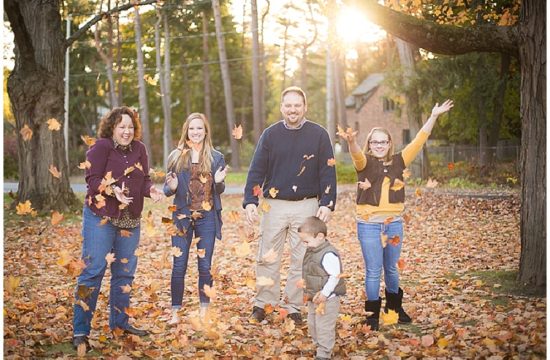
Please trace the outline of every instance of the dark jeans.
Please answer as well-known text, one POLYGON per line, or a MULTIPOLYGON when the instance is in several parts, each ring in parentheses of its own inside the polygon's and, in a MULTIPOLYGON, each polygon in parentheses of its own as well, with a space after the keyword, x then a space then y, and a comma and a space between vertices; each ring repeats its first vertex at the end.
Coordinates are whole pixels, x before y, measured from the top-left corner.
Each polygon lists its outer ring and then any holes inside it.
POLYGON ((198 282, 200 303, 207 304, 211 301, 204 293, 204 285, 212 286, 211 265, 215 242, 216 227, 215 222, 215 215, 214 211, 205 211, 202 218, 193 221, 187 230, 186 236, 172 236, 172 246, 178 247, 182 252, 181 256, 173 258, 173 266, 171 280, 171 289, 172 307, 176 309, 182 307, 186 271, 188 266, 188 261, 192 239, 196 237, 200 238, 197 244, 197 249, 204 249, 205 253, 203 258, 197 255, 199 278, 198 282))

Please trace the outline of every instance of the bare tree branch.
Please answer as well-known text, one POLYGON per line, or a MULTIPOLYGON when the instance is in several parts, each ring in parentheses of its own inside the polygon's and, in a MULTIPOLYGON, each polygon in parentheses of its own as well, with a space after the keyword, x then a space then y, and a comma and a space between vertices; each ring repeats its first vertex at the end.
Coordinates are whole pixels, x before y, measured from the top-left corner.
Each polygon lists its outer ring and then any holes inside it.
POLYGON ((130 9, 134 6, 140 6, 144 5, 153 4, 157 2, 157 0, 147 0, 140 2, 136 2, 132 1, 129 3, 112 9, 106 12, 102 12, 93 18, 81 27, 71 36, 65 41, 65 46, 68 47, 87 31, 89 28, 106 17, 115 13, 130 9))
POLYGON ((444 24, 437 24, 432 21, 419 19, 399 12, 378 4, 372 0, 349 0, 348 3, 364 11, 369 20, 380 26, 393 35, 405 41, 415 44, 424 49, 438 54, 457 55, 475 51, 480 52, 497 52, 519 57, 519 32, 517 26, 505 26, 487 25, 475 27, 462 27, 444 24))

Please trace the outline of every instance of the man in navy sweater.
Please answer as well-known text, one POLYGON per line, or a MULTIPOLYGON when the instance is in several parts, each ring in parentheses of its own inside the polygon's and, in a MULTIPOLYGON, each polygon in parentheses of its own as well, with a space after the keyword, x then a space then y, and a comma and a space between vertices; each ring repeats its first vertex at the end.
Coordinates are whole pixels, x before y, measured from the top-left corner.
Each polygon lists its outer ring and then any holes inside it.
POLYGON ((258 219, 259 192, 262 188, 265 203, 261 207, 263 213, 257 259, 256 276, 257 290, 251 319, 260 322, 265 319, 265 307, 269 305, 275 306, 279 304, 288 311, 288 316, 298 325, 303 324, 300 310, 303 304, 303 292, 299 284, 302 278, 302 262, 306 249, 298 235, 298 228, 308 216, 316 216, 327 223, 336 203, 336 176, 333 149, 327 131, 321 126, 306 119, 307 97, 301 88, 293 86, 282 91, 280 110, 284 119, 264 130, 257 145, 249 170, 245 187, 243 204, 248 222, 252 226, 258 219), (288 237, 291 250, 290 268, 287 277, 283 301, 280 303, 280 276, 281 260, 284 244, 288 237))

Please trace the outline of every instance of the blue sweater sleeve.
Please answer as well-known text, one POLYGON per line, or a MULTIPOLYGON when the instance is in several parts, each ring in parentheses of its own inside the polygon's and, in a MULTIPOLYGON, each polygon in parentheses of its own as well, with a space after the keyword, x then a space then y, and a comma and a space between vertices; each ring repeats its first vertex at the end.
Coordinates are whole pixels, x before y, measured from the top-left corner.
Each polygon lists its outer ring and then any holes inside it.
POLYGON ((262 187, 265 180, 269 164, 268 160, 269 158, 268 154, 267 139, 266 131, 261 136, 254 153, 248 172, 244 193, 243 208, 252 203, 258 206, 259 202, 258 196, 253 195, 253 190, 256 185, 262 187))
POLYGON ((334 212, 336 200, 337 187, 335 166, 329 166, 328 160, 334 158, 334 155, 332 145, 327 131, 323 131, 319 147, 319 187, 321 196, 320 197, 319 205, 329 207, 334 212))

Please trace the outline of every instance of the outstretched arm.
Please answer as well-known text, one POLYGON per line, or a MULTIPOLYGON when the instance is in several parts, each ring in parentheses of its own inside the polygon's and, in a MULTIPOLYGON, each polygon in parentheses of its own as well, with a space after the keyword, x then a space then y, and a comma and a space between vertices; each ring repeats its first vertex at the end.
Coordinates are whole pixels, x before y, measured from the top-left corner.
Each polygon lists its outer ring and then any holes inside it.
POLYGON ((425 132, 430 133, 439 115, 440 115, 450 110, 454 105, 452 100, 448 99, 442 104, 440 106, 437 102, 432 110, 431 115, 421 129, 421 130, 425 132))

